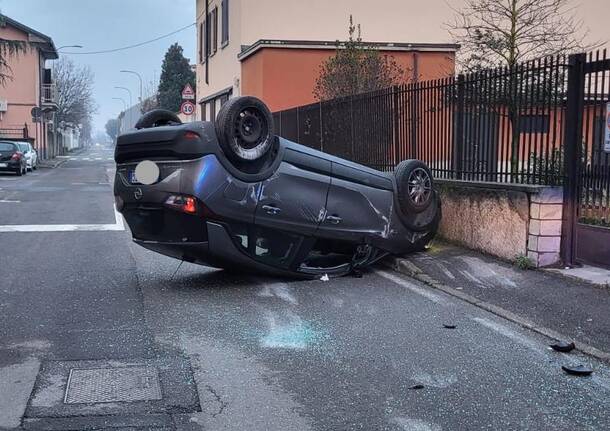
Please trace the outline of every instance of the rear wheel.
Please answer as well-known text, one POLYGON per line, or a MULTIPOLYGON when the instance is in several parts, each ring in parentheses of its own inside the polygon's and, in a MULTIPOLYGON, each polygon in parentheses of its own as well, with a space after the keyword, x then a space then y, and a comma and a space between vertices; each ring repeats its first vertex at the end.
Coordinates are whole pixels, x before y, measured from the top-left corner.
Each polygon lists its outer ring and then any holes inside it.
POLYGON ((231 98, 224 104, 217 116, 215 127, 220 146, 227 157, 233 161, 242 162, 253 162, 261 159, 268 154, 273 145, 274 135, 273 119, 271 113, 265 104, 257 98, 249 96, 231 98))
POLYGON ((135 125, 135 129, 140 129, 156 127, 169 125, 174 124, 181 124, 182 122, 178 116, 174 113, 168 110, 160 109, 156 109, 146 113, 139 119, 135 125))

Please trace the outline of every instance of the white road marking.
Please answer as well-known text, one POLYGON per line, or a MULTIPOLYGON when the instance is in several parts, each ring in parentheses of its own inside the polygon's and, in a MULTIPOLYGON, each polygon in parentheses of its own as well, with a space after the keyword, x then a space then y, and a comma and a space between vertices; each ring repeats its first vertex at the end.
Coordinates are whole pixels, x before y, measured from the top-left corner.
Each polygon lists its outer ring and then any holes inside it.
POLYGON ((0 225, 0 233, 15 232, 58 232, 81 231, 125 231, 122 215, 116 210, 116 206, 114 209, 115 217, 115 224, 81 224, 77 225, 73 224, 61 224, 39 225, 0 225))
POLYGON ((21 201, 17 200, 0 200, 0 203, 21 203, 21 201))
POLYGON ((474 317, 473 320, 482 325, 524 346, 538 353, 544 353, 544 352, 541 346, 527 337, 518 333, 503 325, 487 319, 485 318, 474 317))
POLYGON ((96 157, 95 160, 102 160, 102 158, 100 157, 96 157))
POLYGON ((441 297, 431 292, 424 288, 421 288, 410 282, 391 273, 377 269, 376 273, 381 276, 408 289, 413 292, 424 297, 429 300, 438 304, 444 304, 447 302, 441 297))

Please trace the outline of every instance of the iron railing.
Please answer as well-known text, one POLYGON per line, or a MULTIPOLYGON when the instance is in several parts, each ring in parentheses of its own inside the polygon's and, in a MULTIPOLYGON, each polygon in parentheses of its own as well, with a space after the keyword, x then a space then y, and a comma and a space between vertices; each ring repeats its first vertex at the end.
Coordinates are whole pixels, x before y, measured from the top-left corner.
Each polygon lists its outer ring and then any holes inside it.
POLYGON ((56 94, 56 85, 54 84, 42 84, 41 87, 41 95, 42 103, 45 104, 55 104, 57 103, 56 94))
POLYGON ((307 105, 274 113, 275 122, 281 136, 311 147, 382 170, 392 170, 401 160, 415 158, 426 161, 436 177, 465 180, 538 184, 561 184, 563 179, 562 149, 568 64, 566 57, 558 56, 529 61, 511 68, 498 68, 436 80, 412 83, 364 94, 307 105))
POLYGON ((20 128, 19 127, 15 128, 0 128, 0 139, 29 139, 29 132, 27 124, 24 124, 24 126, 20 128))

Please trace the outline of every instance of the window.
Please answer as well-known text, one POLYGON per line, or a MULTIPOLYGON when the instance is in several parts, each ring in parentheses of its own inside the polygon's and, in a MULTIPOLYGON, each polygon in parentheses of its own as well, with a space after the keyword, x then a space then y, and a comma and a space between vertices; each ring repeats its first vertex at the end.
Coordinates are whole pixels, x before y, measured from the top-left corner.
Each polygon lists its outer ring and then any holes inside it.
POLYGON ((550 123, 548 115, 521 115, 519 118, 519 122, 518 127, 520 133, 549 133, 549 123, 550 123))
POLYGON ((210 121, 214 121, 216 117, 216 101, 214 98, 210 103, 210 121))
POLYGON ((223 47, 227 45, 229 40, 229 0, 222 0, 221 19, 222 24, 221 37, 221 46, 223 47))
POLYGON ((216 53, 217 52, 218 42, 218 8, 214 8, 211 13, 211 24, 212 28, 211 29, 212 33, 211 38, 211 45, 212 43, 211 53, 212 55, 216 53))
POLYGON ((211 38, 210 40, 211 34, 211 26, 210 28, 211 21, 211 13, 209 13, 205 22, 205 50, 206 58, 210 56, 211 50, 211 38))
POLYGON ((203 32, 204 26, 204 22, 203 22, 199 24, 199 48, 198 52, 199 58, 199 63, 203 63, 204 61, 204 54, 203 56, 204 50, 203 51, 204 43, 204 30, 203 32))

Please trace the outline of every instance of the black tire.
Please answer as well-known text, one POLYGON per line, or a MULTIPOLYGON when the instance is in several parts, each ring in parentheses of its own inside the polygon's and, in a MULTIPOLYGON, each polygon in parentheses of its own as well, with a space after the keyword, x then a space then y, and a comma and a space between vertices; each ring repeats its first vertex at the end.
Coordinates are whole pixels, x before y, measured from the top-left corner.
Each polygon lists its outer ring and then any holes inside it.
POLYGON ((396 197, 400 208, 404 215, 417 214, 425 211, 435 201, 434 197, 433 182, 432 175, 426 164, 418 160, 411 159, 403 161, 396 167, 395 171, 396 185, 397 183, 396 197))
POLYGON ((23 174, 23 170, 21 166, 19 166, 19 167, 16 171, 16 175, 18 176, 22 176, 23 174))
POLYGON ((215 129, 220 146, 227 157, 233 161, 242 162, 252 162, 263 158, 273 146, 274 138, 274 132, 273 117, 267 106, 260 99, 250 96, 230 98, 223 106, 219 112, 215 122, 215 129))
POLYGON ((440 223, 442 216, 442 212, 441 207, 442 206, 438 205, 438 209, 434 218, 432 222, 428 227, 428 232, 414 242, 413 251, 424 251, 429 243, 434 239, 436 235, 439 228, 440 223))
POLYGON ((174 113, 168 110, 160 109, 155 109, 144 114, 140 118, 135 125, 135 129, 140 129, 156 127, 169 125, 174 124, 181 124, 182 122, 178 116, 174 113))

